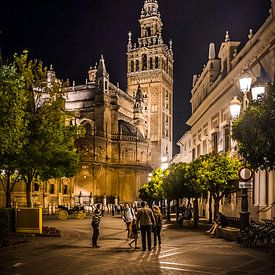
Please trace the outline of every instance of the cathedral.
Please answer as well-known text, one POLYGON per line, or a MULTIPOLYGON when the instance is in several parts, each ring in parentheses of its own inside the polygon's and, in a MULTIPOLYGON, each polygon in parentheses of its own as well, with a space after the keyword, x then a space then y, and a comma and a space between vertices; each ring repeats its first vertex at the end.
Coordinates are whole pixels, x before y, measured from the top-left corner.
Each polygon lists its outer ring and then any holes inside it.
POLYGON ((148 174, 155 168, 160 167, 162 157, 172 159, 173 75, 173 61, 172 40, 168 46, 164 43, 162 35, 162 23, 157 0, 145 0, 140 17, 140 36, 135 43, 132 39, 132 33, 128 33, 127 58, 127 92, 110 82, 108 72, 102 55, 97 66, 91 67, 88 73, 88 79, 84 85, 70 87, 66 102, 66 110, 73 112, 74 116, 68 119, 71 124, 82 124, 86 130, 86 135, 77 142, 78 151, 81 156, 81 168, 73 180, 75 194, 92 194, 98 201, 104 197, 112 204, 116 198, 122 201, 133 201, 138 199, 138 191, 142 185, 148 181, 148 174))
MULTIPOLYGON (((110 82, 109 73, 102 55, 97 65, 89 68, 87 82, 82 85, 75 85, 75 81, 68 89, 65 105, 65 109, 71 115, 67 117, 66 123, 73 125, 80 125, 85 128, 85 136, 77 140, 76 145, 81 161, 80 168, 72 179, 65 178, 50 180, 42 184, 38 183, 33 183, 32 198, 33 205, 51 209, 58 205, 88 204, 98 202, 106 203, 131 202, 138 199, 140 187, 147 182, 150 172, 161 165, 161 160, 164 156, 166 161, 172 158, 173 81, 173 61, 172 40, 168 45, 164 43, 162 35, 162 23, 157 0, 145 0, 140 16, 140 36, 135 42, 130 31, 128 35, 127 54, 127 91, 122 90, 119 86, 110 82)), ((24 192, 21 196, 15 192, 13 202, 19 205, 23 203, 24 192)), ((52 69, 48 72, 48 77, 54 77, 55 73, 52 69)))

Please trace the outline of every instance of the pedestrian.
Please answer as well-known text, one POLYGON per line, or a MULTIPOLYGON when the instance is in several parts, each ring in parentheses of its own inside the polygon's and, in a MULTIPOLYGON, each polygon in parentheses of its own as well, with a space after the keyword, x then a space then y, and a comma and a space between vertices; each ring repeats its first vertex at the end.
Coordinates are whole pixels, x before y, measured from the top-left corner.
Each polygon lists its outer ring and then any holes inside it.
POLYGON ((206 232, 206 233, 210 233, 209 234, 214 236, 214 237, 216 236, 216 232, 219 227, 221 228, 227 226, 228 224, 227 218, 220 212, 218 212, 217 215, 216 219, 213 224, 211 228, 207 231, 206 232))
POLYGON ((140 248, 137 246, 138 236, 138 230, 136 220, 134 219, 132 223, 132 227, 131 238, 132 239, 128 245, 129 245, 131 249, 132 247, 132 243, 135 243, 135 249, 136 249, 140 248))
POLYGON ((95 210, 93 211, 92 218, 92 224, 91 222, 93 230, 92 243, 92 247, 95 248, 99 248, 99 245, 98 247, 97 242, 99 235, 99 227, 100 221, 102 214, 101 209, 100 211, 101 205, 99 204, 97 204, 95 210))
POLYGON ((161 235, 160 235, 162 227, 163 217, 161 213, 160 208, 156 205, 154 205, 153 208, 153 213, 155 220, 155 225, 153 229, 154 239, 154 247, 158 246, 157 245, 157 241, 158 239, 158 244, 160 247, 161 243, 161 235))
POLYGON ((136 219, 134 211, 132 207, 127 203, 126 202, 123 212, 122 218, 126 224, 128 233, 127 236, 127 238, 130 238, 131 235, 132 225, 133 220, 136 219))
POLYGON ((192 216, 193 209, 191 203, 188 203, 186 210, 186 218, 187 220, 191 220, 193 215, 192 216))
POLYGON ((115 214, 115 205, 112 205, 112 216, 116 215, 115 214))
POLYGON ((141 231, 142 247, 142 251, 146 251, 146 236, 147 238, 147 242, 149 252, 151 249, 151 235, 152 227, 156 226, 155 225, 155 221, 154 216, 152 210, 148 207, 146 207, 146 203, 144 202, 145 201, 141 202, 141 208, 138 210, 137 215, 137 224, 141 231))

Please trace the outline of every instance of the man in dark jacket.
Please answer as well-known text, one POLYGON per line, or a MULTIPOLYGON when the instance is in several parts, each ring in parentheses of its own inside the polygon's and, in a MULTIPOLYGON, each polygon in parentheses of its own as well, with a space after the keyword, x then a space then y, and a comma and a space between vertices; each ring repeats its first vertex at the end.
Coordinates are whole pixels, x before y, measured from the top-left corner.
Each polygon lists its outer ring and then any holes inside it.
POLYGON ((99 236, 99 227, 100 221, 102 214, 101 209, 100 211, 101 205, 99 204, 97 204, 96 208, 93 213, 92 216, 92 226, 93 230, 92 243, 92 247, 95 248, 99 248, 99 246, 97 244, 97 240, 99 236))
POLYGON ((146 237, 147 235, 148 249, 150 252, 151 248, 151 235, 152 227, 156 226, 155 225, 155 221, 154 216, 152 210, 148 207, 146 207, 146 203, 145 202, 141 202, 141 208, 138 210, 137 215, 137 225, 139 225, 141 232, 142 246, 142 250, 145 251, 146 251, 146 237))

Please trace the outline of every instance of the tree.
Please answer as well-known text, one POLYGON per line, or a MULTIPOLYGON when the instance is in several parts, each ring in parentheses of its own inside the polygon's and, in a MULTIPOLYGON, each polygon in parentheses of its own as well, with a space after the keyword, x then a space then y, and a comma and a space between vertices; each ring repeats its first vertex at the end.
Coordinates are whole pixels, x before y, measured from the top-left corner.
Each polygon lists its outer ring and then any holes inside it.
POLYGON ((191 192, 188 183, 189 183, 189 179, 188 175, 189 165, 186 163, 176 163, 178 164, 174 164, 170 165, 164 178, 163 183, 163 187, 165 194, 165 195, 168 199, 168 201, 175 199, 177 203, 176 206, 176 220, 178 223, 179 217, 179 199, 183 198, 184 197, 190 197, 191 192))
POLYGON ((238 141, 240 154, 247 160, 253 169, 258 169, 273 170, 275 163, 275 86, 274 83, 270 85, 266 95, 259 100, 254 102, 251 102, 246 111, 241 114, 240 117, 235 120, 233 124, 232 133, 233 138, 238 141))
POLYGON ((198 199, 200 195, 203 191, 204 191, 199 171, 201 168, 201 159, 196 159, 189 164, 188 175, 188 181, 190 193, 190 197, 194 197, 193 204, 193 211, 194 227, 198 227, 199 217, 198 199))
POLYGON ((24 91, 24 81, 22 76, 17 72, 16 67, 12 64, 4 65, 6 64, 1 64, 0 69, 0 145, 0 181, 6 194, 6 207, 11 207, 11 193, 16 183, 20 177, 17 170, 18 168, 17 158, 23 147, 26 142, 25 134, 26 132, 25 113, 26 105, 26 95, 24 91))
POLYGON ((239 181, 238 172, 241 166, 240 161, 235 157, 230 157, 224 154, 207 154, 209 155, 204 155, 199 159, 200 163, 200 167, 197 171, 198 177, 200 184, 202 190, 208 191, 212 194, 214 201, 214 217, 216 217, 219 207, 220 201, 224 196, 228 192, 236 190, 239 181))
POLYGON ((163 199, 164 194, 163 189, 163 175, 164 175, 163 171, 159 168, 153 171, 151 180, 147 183, 142 186, 139 191, 140 193, 139 197, 143 200, 147 202, 151 205, 153 202, 154 201, 163 199))
POLYGON ((17 157, 19 173, 21 174, 26 185, 27 205, 31 207, 31 188, 33 179, 39 177, 45 180, 62 176, 72 176, 78 167, 79 159, 74 146, 75 139, 77 138, 77 127, 65 125, 65 112, 63 111, 64 105, 65 88, 62 82, 47 74, 47 69, 43 66, 41 61, 33 60, 28 60, 28 52, 24 51, 20 56, 14 55, 14 65, 24 81, 24 89, 27 96, 26 111, 27 130, 25 135, 26 139, 22 149, 19 153, 17 157))

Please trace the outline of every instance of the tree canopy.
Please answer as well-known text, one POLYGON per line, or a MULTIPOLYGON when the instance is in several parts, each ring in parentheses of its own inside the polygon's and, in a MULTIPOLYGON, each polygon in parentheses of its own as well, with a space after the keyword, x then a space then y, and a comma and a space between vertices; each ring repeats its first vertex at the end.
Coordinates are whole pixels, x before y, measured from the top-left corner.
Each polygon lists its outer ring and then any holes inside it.
POLYGON ((237 189, 239 180, 238 174, 241 164, 238 158, 234 157, 230 157, 225 154, 210 154, 201 156, 199 160, 200 166, 197 171, 198 183, 202 191, 209 191, 213 196, 215 204, 214 205, 215 217, 219 209, 219 204, 220 200, 224 197, 227 192, 234 191, 237 189))
POLYGON ((275 163, 275 87, 273 82, 269 87, 265 95, 261 99, 254 102, 251 102, 247 109, 233 122, 232 134, 233 138, 238 141, 240 154, 248 161, 252 168, 257 169, 273 170, 275 163))
MULTIPOLYGON (((4 117, 0 116, 1 124, 3 122, 11 133, 6 137, 12 136, 13 142, 17 144, 15 154, 9 160, 10 163, 16 161, 16 169, 26 183, 27 195, 27 203, 30 207, 30 196, 32 180, 38 177, 44 180, 64 176, 72 176, 75 172, 78 166, 79 159, 74 146, 75 139, 77 138, 77 130, 76 126, 66 125, 65 122, 64 100, 66 89, 62 81, 56 79, 52 71, 48 71, 43 65, 41 61, 28 59, 28 52, 24 51, 21 55, 14 54, 14 60, 10 68, 12 68, 10 75, 7 79, 7 85, 3 88, 1 93, 0 102, 6 102, 5 95, 9 95, 11 104, 18 105, 14 111, 16 112, 6 112, 6 116, 7 122, 2 121, 4 117), (13 119, 17 122, 12 125, 13 119)), ((0 161, 4 155, 1 152, 0 161)))

